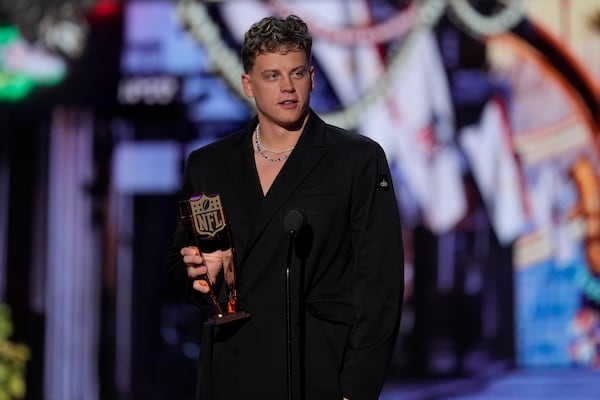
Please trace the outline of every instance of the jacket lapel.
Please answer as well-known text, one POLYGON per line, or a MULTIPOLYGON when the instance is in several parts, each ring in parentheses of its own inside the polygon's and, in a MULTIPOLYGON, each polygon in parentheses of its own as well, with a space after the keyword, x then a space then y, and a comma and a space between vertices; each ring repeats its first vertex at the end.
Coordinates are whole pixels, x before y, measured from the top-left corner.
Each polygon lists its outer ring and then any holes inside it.
POLYGON ((225 171, 225 179, 228 179, 231 184, 233 193, 237 198, 238 204, 241 204, 246 215, 251 219, 255 216, 263 197, 254 161, 253 149, 251 140, 252 132, 258 121, 256 117, 246 127, 239 141, 233 146, 223 150, 222 155, 225 171))
MULTIPOLYGON (((308 122, 294 150, 281 170, 261 204, 254 223, 254 227, 248 242, 250 249, 276 214, 281 211, 288 199, 293 196, 296 189, 324 156, 327 150, 324 139, 326 125, 312 110, 308 122)), ((283 224, 281 230, 284 235, 283 224)))

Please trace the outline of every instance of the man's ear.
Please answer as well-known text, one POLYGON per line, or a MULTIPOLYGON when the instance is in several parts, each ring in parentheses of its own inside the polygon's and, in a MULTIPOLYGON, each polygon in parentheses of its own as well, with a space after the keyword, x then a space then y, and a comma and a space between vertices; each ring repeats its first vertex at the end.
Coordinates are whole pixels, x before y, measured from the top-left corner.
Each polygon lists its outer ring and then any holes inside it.
POLYGON ((310 66, 309 72, 310 76, 311 91, 314 90, 315 85, 314 74, 314 66, 310 66))
POLYGON ((254 97, 251 85, 251 79, 249 75, 250 74, 245 73, 241 75, 241 81, 243 90, 247 97, 252 98, 254 97))

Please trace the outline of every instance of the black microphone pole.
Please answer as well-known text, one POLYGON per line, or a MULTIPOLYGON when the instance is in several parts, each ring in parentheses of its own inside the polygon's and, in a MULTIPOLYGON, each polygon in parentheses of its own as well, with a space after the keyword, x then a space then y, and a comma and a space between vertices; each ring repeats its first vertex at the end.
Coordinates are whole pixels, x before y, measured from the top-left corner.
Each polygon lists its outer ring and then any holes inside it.
POLYGON ((288 249, 285 268, 286 282, 286 317, 287 349, 287 400, 293 400, 292 380, 292 328, 291 295, 291 262, 295 241, 297 234, 304 224, 304 216, 301 211, 295 209, 288 211, 284 219, 284 227, 289 236, 288 249))

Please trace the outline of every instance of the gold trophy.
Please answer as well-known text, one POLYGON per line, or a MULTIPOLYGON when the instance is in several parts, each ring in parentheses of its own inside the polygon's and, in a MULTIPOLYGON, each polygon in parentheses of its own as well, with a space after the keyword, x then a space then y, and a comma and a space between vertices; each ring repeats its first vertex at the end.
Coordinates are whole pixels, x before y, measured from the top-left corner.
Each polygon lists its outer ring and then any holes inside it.
POLYGON ((248 313, 238 309, 237 285, 237 275, 235 261, 235 252, 222 203, 219 194, 213 194, 209 195, 202 193, 193 196, 188 200, 179 201, 179 209, 180 219, 186 232, 188 245, 196 246, 205 259, 221 262, 227 297, 226 306, 222 306, 216 294, 212 283, 207 274, 199 278, 205 280, 209 288, 208 294, 215 309, 215 316, 209 319, 208 323, 218 325, 224 323, 249 317, 248 313))

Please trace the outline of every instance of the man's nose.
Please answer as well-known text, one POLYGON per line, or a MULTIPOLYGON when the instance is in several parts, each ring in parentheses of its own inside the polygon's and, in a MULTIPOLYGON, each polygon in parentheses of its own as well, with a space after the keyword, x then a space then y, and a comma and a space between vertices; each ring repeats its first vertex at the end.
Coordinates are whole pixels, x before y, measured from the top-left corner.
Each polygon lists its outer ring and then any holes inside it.
POLYGON ((295 89, 293 81, 291 78, 292 77, 284 76, 281 82, 281 90, 284 92, 291 92, 295 91, 295 89))

